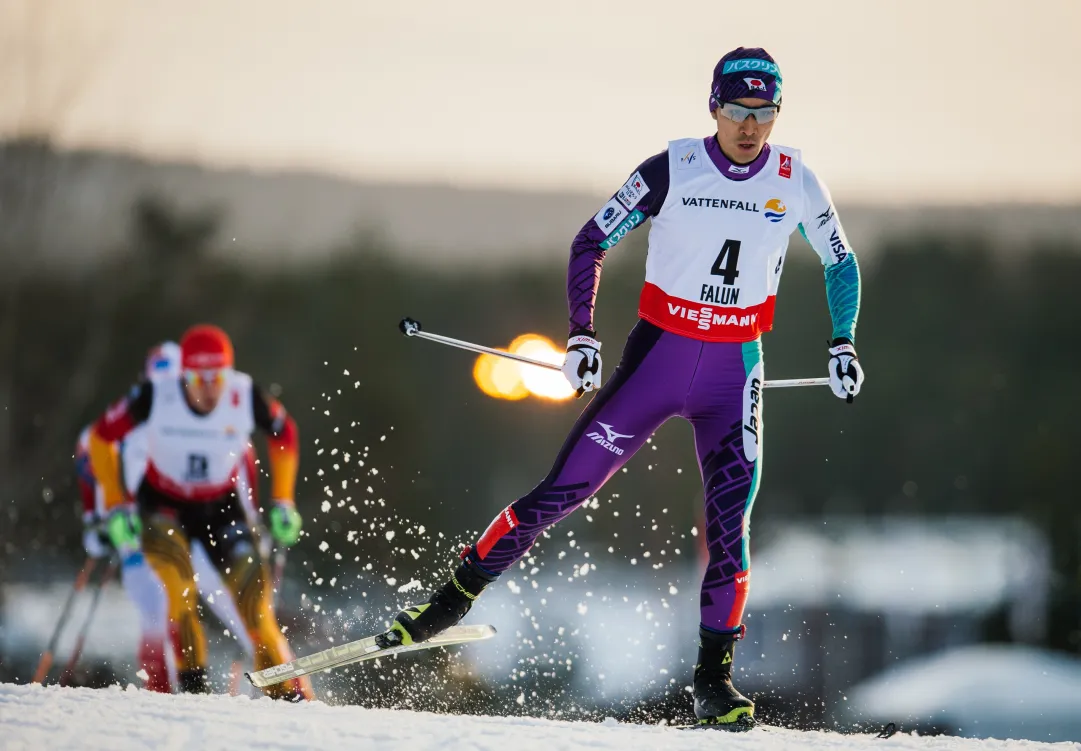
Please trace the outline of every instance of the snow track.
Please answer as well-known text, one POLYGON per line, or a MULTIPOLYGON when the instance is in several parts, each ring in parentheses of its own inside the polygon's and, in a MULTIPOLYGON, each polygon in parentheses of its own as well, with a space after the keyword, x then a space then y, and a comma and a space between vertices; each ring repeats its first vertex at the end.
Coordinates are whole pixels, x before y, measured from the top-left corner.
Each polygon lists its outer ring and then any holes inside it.
POLYGON ((876 749, 965 750, 1032 749, 1081 750, 1081 744, 986 740, 897 735, 886 741, 867 736, 760 728, 741 736, 715 731, 682 731, 663 727, 617 724, 613 719, 602 723, 564 722, 529 718, 460 716, 327 705, 319 702, 303 705, 225 696, 170 696, 117 687, 99 690, 0 684, 0 746, 6 751, 49 749, 98 749, 110 751, 161 749, 180 751, 257 749, 261 751, 298 751, 302 749, 408 749, 412 751, 522 751, 582 748, 598 751, 632 751, 651 749, 692 749, 766 751, 786 749, 876 749))

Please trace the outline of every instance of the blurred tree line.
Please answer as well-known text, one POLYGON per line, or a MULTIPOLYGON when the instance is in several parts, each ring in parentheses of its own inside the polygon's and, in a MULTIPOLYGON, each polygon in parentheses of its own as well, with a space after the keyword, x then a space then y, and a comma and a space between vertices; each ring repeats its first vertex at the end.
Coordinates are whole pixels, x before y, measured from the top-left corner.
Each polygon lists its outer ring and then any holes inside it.
MULTIPOLYGON (((336 504, 352 489, 385 512, 462 540, 486 526, 494 513, 542 478, 583 403, 509 402, 485 398, 473 384, 469 354, 400 336, 396 323, 408 314, 433 331, 502 347, 523 331, 541 332, 561 345, 565 331, 564 269, 525 265, 496 273, 470 268, 453 273, 397 264, 390 249, 360 241, 310 265, 257 268, 206 252, 217 222, 213 213, 182 215, 150 197, 135 208, 131 247, 81 272, 25 271, 0 283, 5 321, 0 326, 0 520, 0 581, 18 578, 44 561, 73 562, 82 556, 72 455, 78 433, 138 377, 148 348, 200 320, 222 324, 234 337, 239 367, 278 395, 299 421, 303 450, 298 499, 311 535, 302 542, 299 557, 316 560, 321 539, 343 533, 349 510, 336 504), (365 461, 341 466, 345 451, 365 461)), ((1081 313, 1072 288, 1081 271, 1081 247, 1031 247, 998 261, 985 251, 980 237, 898 237, 864 266, 864 289, 857 345, 869 381, 852 407, 822 389, 793 389, 767 394, 765 474, 755 512, 756 526, 778 518, 826 513, 941 515, 963 513, 1020 515, 1038 525, 1052 543, 1055 572, 1049 645, 1077 651, 1081 606, 1081 520, 1074 474, 1081 440, 1081 401, 1074 392, 1081 356, 1075 344, 1081 313)), ((820 265, 795 237, 778 302, 776 330, 765 338, 767 378, 824 375, 830 326, 820 265)), ((652 518, 666 507, 674 528, 690 529, 702 498, 689 428, 674 420, 601 493, 652 518)), ((603 274, 596 322, 611 374, 635 313, 642 276, 644 232, 610 253, 603 274)), ((580 530, 583 537, 618 534, 628 540, 646 520, 629 513, 580 530)), ((428 553, 439 567, 450 554, 445 548, 428 553)), ((359 565, 346 560, 329 564, 344 573, 359 565)))

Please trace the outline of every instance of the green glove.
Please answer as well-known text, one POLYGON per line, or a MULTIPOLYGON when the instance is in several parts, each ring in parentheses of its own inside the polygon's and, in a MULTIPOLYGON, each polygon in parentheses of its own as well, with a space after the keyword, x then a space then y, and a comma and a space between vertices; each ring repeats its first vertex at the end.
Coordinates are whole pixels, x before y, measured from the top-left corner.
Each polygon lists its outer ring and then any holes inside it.
POLYGON ((105 522, 105 531, 111 543, 118 553, 122 562, 141 549, 141 521, 134 506, 121 506, 111 512, 105 522))
POLYGON ((271 535, 277 544, 287 547, 291 547, 299 541, 302 524, 302 520, 293 503, 279 501, 274 503, 269 515, 271 535))

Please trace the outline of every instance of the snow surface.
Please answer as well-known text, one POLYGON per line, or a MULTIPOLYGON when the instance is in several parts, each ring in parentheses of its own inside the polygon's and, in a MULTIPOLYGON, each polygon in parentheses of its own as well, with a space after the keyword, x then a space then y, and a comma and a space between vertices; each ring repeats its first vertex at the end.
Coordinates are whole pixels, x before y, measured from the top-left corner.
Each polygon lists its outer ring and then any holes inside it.
POLYGON ((130 687, 99 690, 0 684, 0 737, 5 751, 37 749, 99 749, 110 751, 153 749, 258 749, 268 751, 311 749, 380 749, 498 751, 520 751, 583 748, 598 751, 635 751, 639 749, 711 749, 769 751, 794 748, 845 751, 852 749, 893 749, 948 750, 1048 749, 1081 751, 1081 744, 986 740, 898 735, 883 741, 870 736, 760 728, 741 736, 714 731, 682 731, 664 727, 620 724, 611 719, 599 723, 565 722, 529 718, 454 716, 406 711, 331 706, 318 702, 302 705, 224 696, 174 696, 150 693, 130 687))
POLYGON ((951 728, 966 736, 999 735, 1010 732, 1048 740, 1081 739, 1081 660, 1068 655, 1017 645, 997 644, 968 646, 908 661, 851 689, 846 707, 855 719, 890 718, 900 723, 925 722, 951 728))

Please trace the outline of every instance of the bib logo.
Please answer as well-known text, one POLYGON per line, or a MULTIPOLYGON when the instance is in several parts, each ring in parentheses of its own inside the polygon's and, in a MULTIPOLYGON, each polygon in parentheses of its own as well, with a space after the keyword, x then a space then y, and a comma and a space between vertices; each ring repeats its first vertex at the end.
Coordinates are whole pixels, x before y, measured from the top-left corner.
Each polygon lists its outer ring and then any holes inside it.
POLYGON ((682 170, 691 169, 695 169, 699 167, 701 163, 698 158, 697 147, 694 147, 680 157, 677 165, 677 169, 682 170))
POLYGON ((747 460, 753 462, 757 460, 760 450, 760 439, 762 423, 761 398, 761 387, 763 376, 763 367, 760 361, 752 369, 745 383, 743 405, 743 451, 747 460))
POLYGON ((778 173, 780 177, 790 179, 791 177, 792 169, 791 156, 781 153, 780 156, 779 168, 778 173))
POLYGON ((775 223, 781 222, 785 218, 787 209, 784 203, 779 198, 771 198, 765 204, 765 208, 764 215, 770 222, 775 223))

